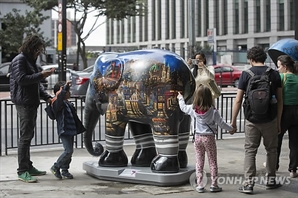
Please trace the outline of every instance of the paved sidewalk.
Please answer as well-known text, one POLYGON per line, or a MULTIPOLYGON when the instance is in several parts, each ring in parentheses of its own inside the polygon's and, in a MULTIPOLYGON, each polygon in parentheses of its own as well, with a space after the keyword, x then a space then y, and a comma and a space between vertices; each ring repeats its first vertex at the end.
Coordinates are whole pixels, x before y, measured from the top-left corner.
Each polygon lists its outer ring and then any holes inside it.
MULTIPOLYGON (((87 175, 82 168, 83 162, 90 161, 97 161, 98 157, 93 157, 84 149, 75 149, 70 171, 75 177, 73 180, 58 180, 50 173, 49 169, 62 151, 61 147, 54 149, 32 149, 31 156, 34 166, 41 170, 48 170, 47 175, 38 177, 38 183, 25 183, 17 180, 16 170, 17 168, 17 158, 16 154, 12 154, 0 157, 0 197, 10 198, 45 197, 49 198, 60 197, 67 197, 71 198, 84 197, 93 198, 112 197, 127 197, 131 198, 138 197, 164 197, 179 198, 183 197, 187 198, 203 196, 207 198, 217 196, 235 198, 245 197, 250 196, 238 192, 239 183, 243 177, 243 169, 244 151, 243 146, 244 142, 244 138, 229 138, 231 139, 219 140, 217 142, 218 149, 219 179, 223 191, 219 193, 209 193, 210 180, 207 185, 207 191, 203 194, 198 194, 188 183, 182 186, 170 187, 159 187, 151 185, 135 184, 107 181, 100 180, 87 175), (230 179, 237 178, 233 181, 227 181, 229 177, 230 179)), ((280 171, 278 173, 279 178, 286 178, 285 183, 281 188, 272 190, 266 190, 264 186, 260 184, 256 184, 254 191, 255 197, 278 197, 297 198, 298 190, 297 191, 298 182, 297 178, 293 179, 288 177, 287 167, 288 161, 288 140, 285 138, 282 150, 281 163, 280 171)), ((261 179, 264 175, 265 169, 262 164, 265 160, 265 153, 263 145, 261 145, 257 156, 257 165, 258 174, 261 179)), ((193 144, 189 141, 188 149, 189 165, 195 165, 193 144)), ((127 144, 124 149, 128 156, 132 156, 135 146, 131 144, 127 144)), ((208 176, 209 168, 207 160, 205 162, 205 169, 208 176)))

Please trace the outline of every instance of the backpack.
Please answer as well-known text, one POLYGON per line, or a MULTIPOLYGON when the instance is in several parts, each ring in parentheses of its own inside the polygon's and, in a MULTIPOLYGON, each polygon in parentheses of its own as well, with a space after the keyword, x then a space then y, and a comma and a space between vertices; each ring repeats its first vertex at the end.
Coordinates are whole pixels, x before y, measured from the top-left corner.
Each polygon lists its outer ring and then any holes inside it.
POLYGON ((46 108, 45 109, 45 110, 47 114, 50 119, 55 120, 56 118, 55 114, 51 105, 52 104, 47 104, 46 108))
POLYGON ((272 94, 272 90, 270 78, 270 73, 271 69, 269 66, 264 73, 260 75, 256 75, 250 70, 245 71, 251 76, 249 80, 245 94, 245 99, 243 104, 244 114, 245 118, 249 121, 253 123, 264 123, 268 122, 272 120, 276 117, 277 113, 277 105, 276 98, 272 94), (273 102, 272 97, 276 100, 273 102))

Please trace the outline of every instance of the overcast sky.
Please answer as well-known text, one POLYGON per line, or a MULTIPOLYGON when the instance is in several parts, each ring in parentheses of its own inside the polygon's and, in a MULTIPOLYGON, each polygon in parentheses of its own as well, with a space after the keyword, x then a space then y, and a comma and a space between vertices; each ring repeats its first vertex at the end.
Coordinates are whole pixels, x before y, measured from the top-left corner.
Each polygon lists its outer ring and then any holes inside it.
MULTIPOLYGON (((86 46, 102 46, 106 45, 106 40, 105 42, 106 36, 106 25, 105 23, 102 25, 93 32, 92 32, 88 38, 85 42, 86 46)), ((95 17, 90 16, 89 18, 88 16, 86 23, 84 27, 83 35, 85 35, 87 34, 94 23, 95 19, 95 17)), ((52 18, 57 20, 58 16, 57 12, 53 11, 52 12, 52 18)), ((97 23, 98 24, 100 24, 105 21, 105 17, 100 17, 100 18, 97 23)), ((70 13, 71 15, 71 12, 70 13)))

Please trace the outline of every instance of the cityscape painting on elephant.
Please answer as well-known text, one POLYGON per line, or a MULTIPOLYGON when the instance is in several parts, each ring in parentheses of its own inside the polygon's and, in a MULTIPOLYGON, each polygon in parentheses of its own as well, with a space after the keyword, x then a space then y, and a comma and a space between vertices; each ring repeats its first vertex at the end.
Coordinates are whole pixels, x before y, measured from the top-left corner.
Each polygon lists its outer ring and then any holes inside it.
MULTIPOLYGON (((134 167, 146 167, 153 174, 179 174, 181 178, 181 171, 188 175, 191 171, 186 171, 188 162, 186 151, 189 138, 190 118, 182 113, 178 105, 176 97, 178 92, 183 93, 185 100, 189 101, 195 89, 195 80, 186 63, 181 57, 174 53, 168 51, 156 49, 150 50, 141 50, 124 53, 115 53, 103 54, 96 60, 94 70, 90 77, 90 84, 86 96, 84 115, 84 123, 86 130, 84 139, 86 148, 91 155, 100 156, 97 168, 104 167, 126 167, 130 165, 134 167), (98 143, 94 149, 92 143, 92 135, 99 118, 99 116, 105 114, 105 123, 106 127, 105 136, 105 151, 103 151, 103 147, 98 143), (125 129, 128 124, 136 145, 136 149, 128 165, 128 158, 123 148, 125 129)), ((137 171, 139 175, 143 171, 137 171)))

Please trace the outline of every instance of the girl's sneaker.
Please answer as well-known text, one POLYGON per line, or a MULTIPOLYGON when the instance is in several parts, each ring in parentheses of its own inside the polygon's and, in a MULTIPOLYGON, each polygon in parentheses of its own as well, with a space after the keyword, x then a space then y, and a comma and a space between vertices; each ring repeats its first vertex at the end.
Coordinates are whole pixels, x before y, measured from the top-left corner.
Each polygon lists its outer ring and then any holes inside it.
POLYGON ((200 193, 204 193, 205 192, 205 188, 203 187, 197 186, 196 189, 197 192, 200 193))
POLYGON ((218 186, 211 186, 210 188, 210 192, 221 192, 222 190, 222 188, 218 186))

